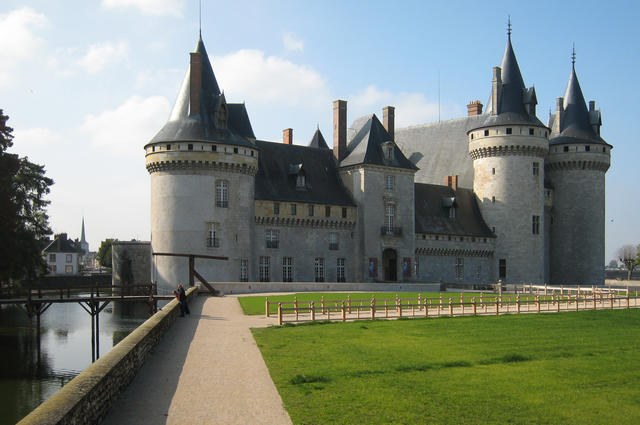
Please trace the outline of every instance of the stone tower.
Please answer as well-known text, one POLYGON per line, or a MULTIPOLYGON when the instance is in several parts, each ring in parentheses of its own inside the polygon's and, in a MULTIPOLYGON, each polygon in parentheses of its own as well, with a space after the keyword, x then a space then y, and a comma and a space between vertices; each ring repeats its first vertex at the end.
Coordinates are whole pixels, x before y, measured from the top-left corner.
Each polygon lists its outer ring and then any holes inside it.
POLYGON ((474 191, 479 199, 480 208, 485 221, 497 236, 494 263, 494 275, 506 283, 543 283, 544 276, 544 159, 548 151, 548 129, 536 117, 536 96, 534 87, 526 88, 514 53, 509 29, 508 43, 500 67, 494 67, 491 98, 487 110, 487 117, 481 125, 468 131, 468 151, 473 161, 474 173, 474 191))
MULTIPOLYGON (((244 104, 228 104, 216 81, 203 41, 199 38, 195 52, 190 53, 190 65, 168 121, 155 137, 145 145, 146 167, 151 177, 151 244, 153 253, 190 254, 228 257, 228 261, 197 259, 194 266, 197 272, 209 281, 238 281, 247 276, 252 250, 252 225, 254 214, 254 177, 257 171, 258 155, 254 136, 244 104)), ((160 288, 172 288, 180 282, 188 282, 188 259, 181 257, 155 256, 152 279, 158 282, 160 288)))
POLYGON ((550 278, 552 284, 567 284, 602 285, 604 281, 605 192, 605 174, 610 165, 610 151, 612 147, 600 137, 601 116, 600 111, 595 109, 595 101, 589 102, 588 110, 575 70, 575 57, 564 98, 558 98, 555 114, 551 116, 549 126, 552 130, 549 145, 549 153, 545 166, 546 175, 553 188, 553 204, 550 220, 550 278))

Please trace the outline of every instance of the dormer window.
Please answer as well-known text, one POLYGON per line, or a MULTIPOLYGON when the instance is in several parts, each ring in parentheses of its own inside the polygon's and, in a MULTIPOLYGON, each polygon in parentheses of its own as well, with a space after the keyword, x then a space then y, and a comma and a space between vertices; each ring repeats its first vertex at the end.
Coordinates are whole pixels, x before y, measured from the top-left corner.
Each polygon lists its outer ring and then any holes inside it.
POLYGON ((216 123, 216 127, 220 129, 226 129, 227 127, 227 110, 226 106, 223 102, 216 111, 215 114, 216 123))
POLYGON ((394 145, 392 141, 389 141, 382 144, 383 155, 385 160, 392 161, 394 158, 394 145))
POLYGON ((452 205, 449 209, 449 218, 451 219, 455 219, 456 217, 456 209, 454 205, 452 205))
POLYGON ((289 164, 289 176, 295 176, 296 190, 307 190, 306 174, 303 168, 302 162, 297 164, 289 164))

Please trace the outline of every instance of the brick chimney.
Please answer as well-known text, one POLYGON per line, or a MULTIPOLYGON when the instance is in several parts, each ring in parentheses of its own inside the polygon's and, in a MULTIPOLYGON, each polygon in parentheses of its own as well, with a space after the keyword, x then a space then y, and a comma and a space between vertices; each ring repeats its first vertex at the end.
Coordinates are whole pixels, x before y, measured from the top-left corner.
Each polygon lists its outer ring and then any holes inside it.
POLYGON ((346 151, 347 127, 347 102, 343 100, 335 100, 333 103, 333 147, 334 155, 339 162, 345 157, 346 151))
POLYGON ((454 175, 456 176, 446 176, 445 179, 445 185, 451 188, 455 191, 457 191, 458 187, 458 175, 454 175))
POLYGON ((202 77, 202 53, 192 52, 190 55, 190 115, 196 115, 200 114, 201 110, 202 77))
POLYGON ((493 67, 492 93, 491 97, 492 109, 491 114, 496 116, 499 112, 499 107, 502 89, 501 68, 499 67, 493 67))
POLYGON ((479 100, 475 100, 470 102, 467 106, 468 110, 468 116, 473 116, 482 115, 483 105, 479 100))
POLYGON ((383 125, 389 134, 392 140, 394 140, 395 115, 395 108, 392 106, 387 106, 383 108, 383 125))
POLYGON ((283 143, 286 144, 290 145, 293 144, 293 130, 292 128, 288 128, 283 130, 283 143))

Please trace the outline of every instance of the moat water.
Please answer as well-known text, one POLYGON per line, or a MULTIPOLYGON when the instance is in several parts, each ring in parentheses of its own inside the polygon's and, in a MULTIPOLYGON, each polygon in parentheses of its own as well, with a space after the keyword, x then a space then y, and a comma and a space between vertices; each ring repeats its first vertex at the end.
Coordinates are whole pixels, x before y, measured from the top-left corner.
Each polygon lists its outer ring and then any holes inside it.
MULTIPOLYGON (((91 346, 91 316, 77 303, 60 303, 51 305, 41 316, 41 331, 40 354, 38 358, 36 331, 36 318, 30 319, 24 311, 16 306, 0 306, 0 425, 16 423, 91 364, 92 359, 91 346)), ((112 303, 100 314, 100 356, 104 355, 114 346, 144 321, 147 317, 123 317, 111 311, 112 303)))

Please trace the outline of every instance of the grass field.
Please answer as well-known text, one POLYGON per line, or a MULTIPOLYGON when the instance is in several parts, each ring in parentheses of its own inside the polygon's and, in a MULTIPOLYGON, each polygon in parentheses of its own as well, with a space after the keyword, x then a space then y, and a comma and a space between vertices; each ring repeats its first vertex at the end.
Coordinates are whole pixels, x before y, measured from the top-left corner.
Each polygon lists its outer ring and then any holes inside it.
POLYGON ((375 321, 288 326, 254 329, 254 335, 294 424, 640 424, 640 369, 636 366, 640 358, 640 309, 574 312, 554 314, 375 321))
MULTIPOLYGON (((269 296, 269 302, 292 302, 296 296, 300 305, 309 301, 316 301, 316 306, 319 306, 319 302, 323 296, 326 302, 346 300, 349 295, 352 300, 365 300, 365 305, 374 295, 376 300, 389 299, 394 299, 397 294, 400 299, 411 298, 417 299, 419 292, 398 292, 348 293, 333 293, 300 293, 285 295, 277 295, 269 296)), ((239 301, 244 313, 248 315, 261 315, 265 314, 265 296, 247 296, 245 297, 240 297, 239 301)), ((423 298, 438 298, 442 295, 444 301, 448 302, 449 297, 455 302, 459 301, 461 293, 450 292, 444 293, 437 292, 435 293, 419 293, 423 298)), ((478 301, 481 293, 474 293, 468 292, 462 293, 464 300, 471 300, 474 296, 478 301)), ((498 295, 494 293, 484 293, 483 295, 485 302, 493 301, 498 295)), ((277 305, 270 305, 270 314, 277 314, 277 305)), ((504 294, 503 299, 509 299, 516 298, 514 294, 504 294)), ((526 296, 522 295, 521 300, 534 299, 536 296, 526 296)), ((540 296, 541 301, 546 297, 540 296)), ((549 299, 550 295, 545 298, 549 299)))

